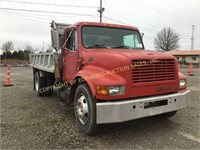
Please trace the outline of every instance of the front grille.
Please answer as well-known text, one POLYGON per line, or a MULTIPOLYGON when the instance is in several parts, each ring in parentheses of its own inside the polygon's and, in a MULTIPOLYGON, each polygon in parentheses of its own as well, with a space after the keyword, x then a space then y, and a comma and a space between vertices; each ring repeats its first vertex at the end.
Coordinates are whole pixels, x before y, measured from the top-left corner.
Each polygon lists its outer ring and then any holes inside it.
POLYGON ((132 60, 132 82, 135 83, 152 82, 158 81, 173 80, 175 79, 175 61, 172 59, 154 59, 150 60, 132 60))

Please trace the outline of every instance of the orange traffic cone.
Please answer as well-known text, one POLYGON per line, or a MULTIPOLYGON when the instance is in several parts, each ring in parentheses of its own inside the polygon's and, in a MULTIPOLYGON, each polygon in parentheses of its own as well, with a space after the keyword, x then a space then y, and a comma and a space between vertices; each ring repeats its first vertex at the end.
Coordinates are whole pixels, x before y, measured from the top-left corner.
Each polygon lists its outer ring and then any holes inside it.
POLYGON ((193 76, 194 75, 193 72, 192 68, 193 69, 192 63, 190 63, 189 68, 188 74, 189 76, 193 76))
POLYGON ((7 75, 6 84, 3 86, 12 86, 14 85, 10 84, 10 64, 7 64, 7 75))

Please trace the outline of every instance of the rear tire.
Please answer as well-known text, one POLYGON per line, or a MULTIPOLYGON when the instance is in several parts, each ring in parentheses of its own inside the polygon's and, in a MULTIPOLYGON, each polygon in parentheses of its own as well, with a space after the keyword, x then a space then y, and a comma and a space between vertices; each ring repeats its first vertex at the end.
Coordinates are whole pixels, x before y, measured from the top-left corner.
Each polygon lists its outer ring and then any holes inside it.
POLYGON ((45 93, 43 89, 45 86, 45 78, 40 77, 39 72, 35 72, 34 76, 34 80, 35 84, 34 82, 35 89, 37 93, 38 96, 42 96, 46 95, 46 91, 45 93))
POLYGON ((95 99, 91 96, 91 93, 88 86, 84 83, 85 84, 80 84, 77 89, 75 93, 74 104, 75 117, 76 119, 77 125, 81 132, 86 133, 84 134, 90 135, 94 134, 98 131, 99 127, 96 122, 96 103, 95 99))
POLYGON ((53 95, 53 87, 54 83, 53 85, 53 79, 51 78, 47 79, 46 77, 46 87, 49 87, 48 92, 47 90, 46 95, 51 96, 49 95, 53 95))

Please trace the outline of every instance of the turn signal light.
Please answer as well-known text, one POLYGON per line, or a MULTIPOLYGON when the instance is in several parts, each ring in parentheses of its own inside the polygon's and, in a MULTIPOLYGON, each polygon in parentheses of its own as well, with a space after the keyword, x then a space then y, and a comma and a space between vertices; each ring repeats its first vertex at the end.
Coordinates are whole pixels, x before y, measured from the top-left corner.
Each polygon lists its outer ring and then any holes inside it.
POLYGON ((97 92, 96 90, 97 94, 102 95, 109 95, 109 92, 108 87, 104 86, 97 86, 97 92))

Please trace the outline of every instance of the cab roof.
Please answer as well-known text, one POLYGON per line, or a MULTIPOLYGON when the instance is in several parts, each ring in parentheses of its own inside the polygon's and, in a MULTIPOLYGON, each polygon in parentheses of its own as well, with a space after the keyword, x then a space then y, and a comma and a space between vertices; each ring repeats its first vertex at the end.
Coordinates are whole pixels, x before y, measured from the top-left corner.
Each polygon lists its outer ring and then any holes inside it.
POLYGON ((73 26, 86 26, 84 25, 88 26, 86 25, 91 26, 95 26, 110 27, 125 28, 126 29, 139 30, 137 27, 131 26, 122 25, 116 24, 105 23, 91 22, 77 22, 77 23, 70 25, 73 26))

